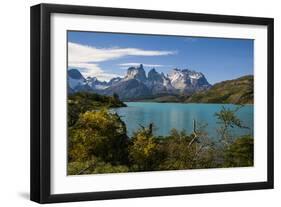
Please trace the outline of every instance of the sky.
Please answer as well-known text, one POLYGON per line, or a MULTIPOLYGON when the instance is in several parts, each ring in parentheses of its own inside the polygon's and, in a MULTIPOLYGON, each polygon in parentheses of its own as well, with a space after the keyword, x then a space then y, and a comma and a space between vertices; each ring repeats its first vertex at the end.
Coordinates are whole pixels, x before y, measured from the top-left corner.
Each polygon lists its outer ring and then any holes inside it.
POLYGON ((174 68, 194 70, 198 72, 202 72, 210 83, 213 84, 221 81, 234 79, 246 75, 253 74, 253 58, 254 40, 199 37, 156 35, 126 34, 115 33, 68 31, 68 69, 76 68, 85 76, 97 77, 101 81, 107 81, 114 77, 121 77, 125 76, 127 69, 131 66, 142 64, 147 73, 153 67, 159 72, 166 74, 174 68))

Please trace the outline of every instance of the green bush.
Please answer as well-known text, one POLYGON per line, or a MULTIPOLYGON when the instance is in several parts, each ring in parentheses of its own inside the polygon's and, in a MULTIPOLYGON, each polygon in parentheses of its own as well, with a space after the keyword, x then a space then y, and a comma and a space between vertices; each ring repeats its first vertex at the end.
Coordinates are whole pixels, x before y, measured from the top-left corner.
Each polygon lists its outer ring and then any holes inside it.
POLYGON ((126 163, 128 150, 127 151, 128 138, 126 134, 126 129, 125 125, 122 121, 119 116, 115 114, 109 113, 107 109, 102 109, 97 111, 88 111, 81 115, 75 125, 69 129, 69 141, 68 145, 69 161, 83 161, 90 160, 94 156, 102 159, 103 161, 113 163, 113 164, 126 163))
POLYGON ((254 142, 253 137, 249 136, 251 135, 247 135, 240 138, 237 138, 226 150, 225 148, 224 163, 224 167, 242 167, 253 166, 254 156, 254 142))
POLYGON ((104 162, 100 160, 94 158, 90 161, 80 162, 70 162, 68 165, 68 175, 78 175, 87 174, 106 173, 115 173, 128 172, 129 170, 127 166, 123 165, 113 165, 109 163, 104 162))
POLYGON ((157 169, 158 165, 161 163, 162 159, 162 153, 161 153, 158 141, 153 135, 151 129, 141 128, 143 129, 141 129, 135 133, 131 140, 131 143, 129 147, 129 156, 130 162, 132 165, 132 169, 139 171, 144 171, 153 170, 157 169))

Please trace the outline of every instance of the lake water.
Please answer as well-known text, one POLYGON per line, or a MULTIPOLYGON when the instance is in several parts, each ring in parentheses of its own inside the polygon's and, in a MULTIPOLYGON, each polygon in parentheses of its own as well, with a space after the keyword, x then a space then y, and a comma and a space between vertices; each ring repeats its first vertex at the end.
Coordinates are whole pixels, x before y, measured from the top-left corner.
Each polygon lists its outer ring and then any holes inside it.
MULTIPOLYGON (((217 129, 219 125, 215 116, 213 115, 217 112, 221 110, 222 106, 233 109, 238 106, 231 104, 197 104, 175 103, 163 103, 141 102, 126 102, 128 107, 123 107, 114 110, 121 116, 121 118, 126 124, 128 135, 131 136, 133 132, 140 128, 140 125, 147 127, 150 123, 154 123, 157 129, 154 133, 157 135, 162 135, 164 136, 169 134, 171 129, 185 130, 187 133, 191 133, 193 128, 193 120, 196 120, 197 123, 208 124, 205 129, 211 137, 215 138, 219 136, 217 136, 217 129)), ((237 112, 237 116, 242 120, 243 125, 249 127, 250 129, 233 128, 233 133, 238 136, 245 134, 253 134, 253 105, 245 105, 237 112)))

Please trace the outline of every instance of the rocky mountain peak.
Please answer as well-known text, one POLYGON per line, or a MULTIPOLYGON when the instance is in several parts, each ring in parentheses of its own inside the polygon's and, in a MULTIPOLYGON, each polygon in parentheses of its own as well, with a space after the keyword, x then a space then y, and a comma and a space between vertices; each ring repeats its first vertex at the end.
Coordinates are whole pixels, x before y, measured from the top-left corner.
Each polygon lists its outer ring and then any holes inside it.
POLYGON ((97 78, 95 77, 88 77, 86 78, 87 82, 93 82, 97 81, 97 78))
POLYGON ((87 84, 93 89, 98 89, 98 90, 107 88, 108 87, 108 83, 105 81, 100 81, 95 77, 87 77, 87 84))
POLYGON ((148 73, 148 80, 150 81, 163 82, 163 76, 156 71, 155 68, 152 68, 148 73))
POLYGON ((130 79, 135 79, 141 81, 146 81, 147 77, 146 79, 146 74, 142 64, 139 65, 141 66, 136 67, 132 67, 128 68, 127 72, 127 76, 126 74, 125 79, 129 80, 130 79))
POLYGON ((194 90, 202 88, 206 88, 210 86, 210 85, 204 76, 201 72, 198 72, 187 69, 182 69, 182 70, 175 68, 168 74, 168 78, 171 80, 171 85, 175 88, 179 89, 180 90, 194 90))
POLYGON ((85 79, 82 75, 79 70, 75 69, 71 69, 69 70, 68 71, 68 77, 72 78, 73 79, 85 79))
POLYGON ((114 77, 116 78, 112 78, 108 83, 109 85, 113 85, 121 81, 123 79, 120 77, 114 77))
POLYGON ((91 91, 91 87, 88 85, 87 81, 84 77, 80 72, 79 70, 75 69, 71 69, 69 70, 68 71, 68 92, 71 93, 79 91, 91 91))

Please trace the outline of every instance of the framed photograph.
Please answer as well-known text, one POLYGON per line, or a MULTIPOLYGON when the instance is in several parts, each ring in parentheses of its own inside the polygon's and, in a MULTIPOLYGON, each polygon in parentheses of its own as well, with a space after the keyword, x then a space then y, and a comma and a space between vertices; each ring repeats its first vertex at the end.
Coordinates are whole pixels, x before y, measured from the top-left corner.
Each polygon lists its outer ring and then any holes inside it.
POLYGON ((273 19, 269 18, 234 16, 141 10, 46 4, 31 6, 31 200, 41 203, 61 202, 188 194, 273 188, 273 19))

